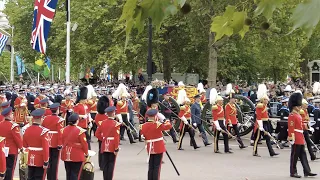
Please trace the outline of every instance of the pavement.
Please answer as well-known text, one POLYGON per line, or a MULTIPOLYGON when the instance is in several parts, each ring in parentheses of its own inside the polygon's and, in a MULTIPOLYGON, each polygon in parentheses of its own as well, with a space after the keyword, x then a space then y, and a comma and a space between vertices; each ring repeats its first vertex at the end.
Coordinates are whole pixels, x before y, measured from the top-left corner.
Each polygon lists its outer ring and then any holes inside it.
MULTIPOLYGON (((290 179, 289 174, 290 148, 286 148, 281 150, 274 147, 276 152, 281 154, 276 157, 270 157, 264 141, 259 147, 259 154, 263 157, 256 157, 252 156, 252 145, 245 149, 239 149, 236 141, 230 139, 230 146, 234 154, 217 154, 213 152, 213 145, 205 147, 198 135, 196 138, 197 144, 202 147, 196 150, 189 146, 190 139, 187 133, 183 142, 183 152, 176 149, 177 145, 172 142, 168 136, 165 137, 168 141, 166 145, 168 151, 181 175, 178 177, 168 158, 164 153, 163 163, 161 171, 161 180, 196 180, 198 179, 205 180, 285 180, 290 179)), ((144 147, 144 143, 130 144, 127 137, 127 141, 121 141, 122 145, 116 161, 116 165, 114 175, 114 180, 147 180, 147 175, 148 167, 147 160, 148 156, 145 150, 137 156, 137 153, 144 147)), ((92 157, 92 161, 95 165, 95 180, 103 180, 103 173, 99 170, 98 163, 98 156, 92 157)), ((320 159, 319 161, 309 162, 312 172, 320 174, 320 159)), ((62 160, 59 165, 59 180, 65 179, 65 170, 62 160)), ((98 146, 97 139, 93 137, 92 150, 98 151, 98 146)), ((303 175, 302 167, 299 161, 297 166, 299 175, 303 175)), ((223 141, 219 141, 219 147, 221 152, 223 152, 223 141)), ((249 145, 248 137, 244 137, 245 144, 249 145)), ((18 177, 18 164, 15 173, 15 177, 18 177)), ((212 143, 214 137, 209 137, 212 143)), ((320 175, 318 177, 309 179, 320 179, 320 175)), ((18 180, 19 178, 14 179, 18 180)))

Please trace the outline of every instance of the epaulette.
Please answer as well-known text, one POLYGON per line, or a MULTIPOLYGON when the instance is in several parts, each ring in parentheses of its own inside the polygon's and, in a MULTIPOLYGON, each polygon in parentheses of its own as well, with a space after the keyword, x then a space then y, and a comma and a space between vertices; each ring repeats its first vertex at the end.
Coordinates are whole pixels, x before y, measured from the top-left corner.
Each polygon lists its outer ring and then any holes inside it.
POLYGON ((12 123, 11 130, 15 129, 13 128, 20 126, 18 124, 12 121, 9 121, 12 123))
POLYGON ((258 103, 256 106, 256 108, 263 108, 264 105, 262 103, 258 103))
POLYGON ((88 100, 88 104, 92 105, 93 103, 93 101, 92 100, 88 100))
POLYGON ((123 102, 122 101, 118 101, 117 104, 117 105, 122 106, 123 104, 123 102))
POLYGON ((180 109, 181 110, 186 110, 186 107, 185 106, 181 106, 180 109))
POLYGON ((50 131, 49 130, 49 129, 46 128, 42 126, 38 126, 42 129, 42 131, 40 135, 41 136, 50 131))
POLYGON ((80 135, 86 132, 86 130, 78 126, 77 127, 80 131, 79 130, 79 135, 80 135))
POLYGON ((212 110, 217 110, 218 108, 218 106, 217 105, 213 105, 212 108, 212 110))
POLYGON ((1 143, 4 139, 5 141, 5 137, 1 137, 0 135, 0 141, 1 143))
POLYGON ((304 110, 301 109, 299 113, 300 115, 304 115, 305 114, 304 110))
POLYGON ((158 128, 163 124, 161 122, 157 121, 156 124, 157 124, 157 128, 158 128))
POLYGON ((102 121, 100 121, 97 123, 101 126, 102 125, 102 121))

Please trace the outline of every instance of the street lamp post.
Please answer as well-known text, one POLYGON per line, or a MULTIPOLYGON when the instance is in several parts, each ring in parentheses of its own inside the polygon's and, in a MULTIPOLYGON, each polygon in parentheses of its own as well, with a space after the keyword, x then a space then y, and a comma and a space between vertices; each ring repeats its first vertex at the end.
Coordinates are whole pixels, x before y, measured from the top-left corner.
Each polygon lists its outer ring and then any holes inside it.
POLYGON ((152 20, 153 19, 149 18, 149 37, 148 41, 149 39, 148 50, 148 54, 147 67, 148 81, 151 82, 152 80, 152 20))
POLYGON ((14 28, 12 25, 11 30, 12 30, 11 35, 11 61, 10 76, 10 82, 13 83, 14 81, 14 49, 13 42, 14 32, 14 28))
POLYGON ((66 82, 67 84, 70 83, 70 32, 71 28, 70 13, 70 0, 66 0, 67 2, 67 24, 66 22, 67 26, 67 34, 66 51, 66 82))

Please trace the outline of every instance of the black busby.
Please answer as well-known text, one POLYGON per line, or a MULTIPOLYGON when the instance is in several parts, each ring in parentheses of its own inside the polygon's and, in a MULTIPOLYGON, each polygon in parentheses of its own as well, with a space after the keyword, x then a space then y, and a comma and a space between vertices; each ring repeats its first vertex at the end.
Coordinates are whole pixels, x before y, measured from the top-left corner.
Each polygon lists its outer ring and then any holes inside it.
POLYGON ((302 104, 302 100, 303 98, 301 93, 294 93, 290 96, 289 100, 288 105, 290 112, 294 109, 292 108, 296 106, 301 106, 302 104))
POLYGON ((147 94, 147 106, 150 107, 151 107, 151 105, 159 102, 159 93, 157 89, 155 88, 153 88, 149 90, 147 94))
POLYGON ((87 87, 81 87, 78 92, 77 95, 77 99, 76 103, 79 103, 80 100, 84 100, 87 99, 88 89, 87 87))
POLYGON ((107 96, 103 96, 101 97, 100 97, 97 103, 97 112, 100 114, 105 114, 105 110, 108 106, 109 108, 109 98, 107 96))

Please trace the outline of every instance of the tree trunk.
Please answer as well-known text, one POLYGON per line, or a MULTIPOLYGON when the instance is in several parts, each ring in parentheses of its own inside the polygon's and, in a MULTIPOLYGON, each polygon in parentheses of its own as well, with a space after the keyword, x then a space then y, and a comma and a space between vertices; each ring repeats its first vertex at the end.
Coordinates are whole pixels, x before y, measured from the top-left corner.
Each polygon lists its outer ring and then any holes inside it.
POLYGON ((217 73, 217 64, 218 66, 217 59, 217 53, 216 48, 213 44, 214 40, 214 33, 210 32, 209 35, 209 66, 208 79, 208 83, 209 87, 214 88, 216 87, 217 73))
POLYGON ((172 52, 172 43, 167 41, 169 40, 169 35, 167 31, 164 36, 165 41, 166 41, 169 42, 163 45, 162 44, 163 48, 163 52, 164 50, 163 57, 163 77, 166 82, 169 82, 171 78, 171 59, 169 59, 173 56, 171 56, 172 52))

